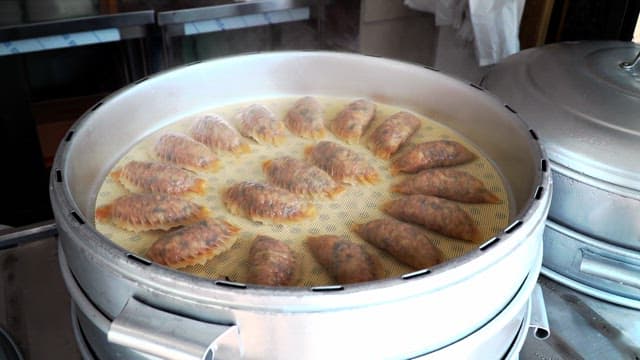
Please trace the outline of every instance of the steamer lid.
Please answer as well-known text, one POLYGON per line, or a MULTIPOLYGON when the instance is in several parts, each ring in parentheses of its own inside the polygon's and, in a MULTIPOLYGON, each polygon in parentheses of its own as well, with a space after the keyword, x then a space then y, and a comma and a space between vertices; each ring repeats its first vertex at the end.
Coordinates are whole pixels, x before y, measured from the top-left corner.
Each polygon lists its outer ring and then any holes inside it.
POLYGON ((482 81, 482 85, 513 107, 540 137, 556 170, 564 167, 592 178, 634 190, 640 190, 640 64, 628 70, 628 66, 640 52, 640 46, 629 42, 601 41, 597 42, 570 42, 554 44, 523 51, 506 59, 491 70, 482 81))

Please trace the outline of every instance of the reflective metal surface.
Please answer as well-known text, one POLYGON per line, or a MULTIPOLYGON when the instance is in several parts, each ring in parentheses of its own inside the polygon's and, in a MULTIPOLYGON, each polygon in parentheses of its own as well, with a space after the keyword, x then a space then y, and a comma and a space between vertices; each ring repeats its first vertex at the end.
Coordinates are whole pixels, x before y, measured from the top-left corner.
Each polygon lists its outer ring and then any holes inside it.
POLYGON ((605 42, 575 42, 554 44, 524 51, 507 59, 489 72, 482 81, 483 85, 516 108, 525 121, 533 128, 548 151, 554 178, 555 192, 549 217, 556 222, 572 228, 588 236, 634 250, 640 250, 640 162, 636 160, 640 150, 640 78, 637 72, 622 69, 618 64, 633 59, 640 51, 640 46, 632 43, 609 41, 605 42))
POLYGON ((640 251, 640 197, 637 191, 619 187, 603 181, 598 181, 583 174, 570 170, 552 162, 552 174, 554 186, 554 194, 549 215, 551 219, 586 235, 614 245, 630 249, 636 251, 640 251))
POLYGON ((625 61, 621 63, 620 62, 620 67, 625 70, 628 71, 636 73, 640 70, 640 50, 635 57, 635 58, 629 61, 625 61))
MULTIPOLYGON (((163 311, 141 303, 132 297, 123 310, 111 323, 107 336, 109 342, 149 354, 169 359, 184 360, 200 360, 208 356, 212 356, 217 359, 234 359, 241 358, 243 353, 240 341, 238 327, 234 325, 224 325, 200 322, 163 311)), ((61 266, 67 266, 65 261, 61 266)))
MULTIPOLYGON (((23 246, 0 251, 0 261, 3 265, 3 276, 16 275, 21 286, 14 286, 7 280, 0 282, 0 293, 6 301, 0 303, 5 309, 1 314, 13 314, 12 319, 0 319, 0 322, 29 357, 35 359, 48 358, 53 354, 65 359, 76 359, 95 360, 93 354, 105 352, 118 359, 151 359, 133 351, 126 352, 120 347, 106 342, 109 320, 98 311, 88 312, 78 311, 72 322, 74 329, 72 334, 69 319, 69 299, 61 280, 54 281, 61 276, 56 258, 56 239, 50 238, 44 241, 27 243, 23 246), (93 339, 90 348, 86 341, 87 337, 93 339), (77 350, 73 339, 74 335, 78 343, 77 350), (103 343, 98 342, 102 335, 103 343)), ((507 354, 507 359, 536 360, 564 360, 587 359, 628 360, 640 357, 640 311, 619 306, 579 293, 543 275, 538 280, 544 296, 551 334, 548 340, 538 340, 530 330, 519 354, 507 354)), ((535 312, 532 308, 531 318, 535 318, 535 312)))
POLYGON ((147 25, 155 23, 154 13, 152 9, 116 14, 112 14, 91 16, 77 17, 66 19, 43 21, 0 27, 0 41, 11 41, 67 33, 89 31, 98 29, 113 28, 128 28, 147 25))
POLYGON ((329 358, 348 349, 360 357, 411 357, 438 349, 464 337, 497 315, 518 290, 523 281, 539 264, 536 256, 551 195, 551 180, 544 154, 526 126, 507 108, 481 90, 419 66, 359 55, 319 52, 286 52, 233 57, 193 65, 152 77, 112 95, 92 108, 70 131, 66 141, 61 144, 53 167, 62 175, 51 179, 51 197, 63 247, 72 272, 85 293, 105 315, 114 319, 132 297, 154 307, 202 321, 238 325, 247 359, 276 353, 279 358, 329 358), (486 245, 461 257, 435 267, 421 276, 396 278, 340 287, 328 292, 305 288, 267 288, 198 278, 132 257, 100 234, 91 226, 96 190, 113 164, 135 142, 159 128, 188 114, 219 105, 245 100, 301 93, 326 94, 340 96, 364 96, 432 116, 461 133, 480 148, 496 163, 512 190, 515 210, 511 224, 486 245), (424 327, 428 323, 438 323, 438 327, 424 327))
MULTIPOLYGON (((40 236, 40 241, 23 241, 17 238, 17 246, 0 250, 0 327, 10 335, 24 359, 52 359, 79 360, 80 356, 76 346, 69 321, 70 299, 59 271, 57 255, 57 238, 40 236)), ((0 359, 4 359, 2 349, 0 349, 0 359)))
POLYGON ((541 286, 545 298, 549 324, 552 330, 550 337, 545 340, 540 340, 532 336, 528 337, 520 354, 520 360, 566 360, 587 359, 632 360, 640 358, 640 311, 623 307, 582 294, 552 280, 545 276, 541 276, 538 281, 541 286))
MULTIPOLYGON (((164 359, 216 359, 220 360, 241 358, 241 354, 222 351, 209 353, 203 352, 197 357, 179 351, 192 342, 183 340, 185 334, 191 334, 192 328, 182 328, 179 323, 175 329, 176 334, 168 339, 157 332, 162 329, 169 329, 171 325, 176 325, 175 319, 169 319, 168 323, 157 326, 140 327, 137 332, 137 336, 130 336, 131 342, 126 346, 113 340, 111 334, 118 319, 113 322, 101 315, 81 291, 69 270, 64 254, 61 252, 60 261, 61 271, 75 304, 72 317, 74 323, 76 340, 84 354, 89 352, 97 354, 101 360, 124 359, 151 359, 155 358, 149 351, 147 339, 167 347, 164 352, 155 354, 164 359)), ((537 294, 529 298, 532 287, 538 288, 536 281, 537 269, 533 269, 531 274, 507 306, 492 320, 466 337, 454 343, 430 353, 416 358, 427 360, 461 358, 470 359, 483 359, 492 358, 517 359, 528 333, 530 320, 535 308, 539 311, 547 313, 537 294)), ((148 307, 139 304, 129 308, 138 314, 134 314, 150 321, 163 321, 162 315, 158 318, 149 313, 148 307)), ((195 335, 201 337, 211 333, 202 327, 203 332, 195 335)), ((342 354, 349 353, 350 349, 342 349, 342 354)), ((539 249, 538 256, 543 255, 539 249)), ((183 318, 182 321, 190 321, 183 318)))
POLYGON ((70 314, 73 333, 75 337, 78 348, 79 351, 83 360, 95 360, 95 357, 93 355, 94 351, 90 349, 89 345, 87 343, 86 338, 83 331, 80 327, 80 321, 76 307, 72 302, 70 309, 70 314))
POLYGON ((315 5, 319 2, 315 0, 281 0, 275 1, 253 0, 251 1, 231 2, 210 6, 203 6, 195 8, 189 8, 164 11, 159 11, 157 15, 157 22, 159 26, 218 18, 260 13, 315 5))
POLYGON ((546 307, 541 287, 539 285, 535 287, 530 300, 532 308, 531 314, 530 325, 533 336, 541 340, 547 339, 550 335, 549 321, 547 315, 546 307))
POLYGON ((526 122, 536 131, 547 148, 552 161, 575 171, 606 182, 631 189, 640 190, 640 164, 633 155, 640 153, 640 124, 637 120, 640 112, 640 81, 630 73, 620 68, 619 63, 633 58, 640 50, 640 46, 629 42, 575 42, 555 44, 523 51, 507 59, 490 71, 482 82, 485 87, 516 108, 526 122))
POLYGON ((592 296, 614 303, 640 310, 640 284, 638 280, 640 276, 640 254, 589 237, 558 224, 548 219, 544 235, 544 267, 552 272, 549 276, 579 291, 584 291, 592 296))
POLYGON ((0 225, 0 250, 24 244, 30 242, 40 240, 57 235, 57 230, 55 222, 56 221, 51 220, 16 228, 2 228, 0 225))

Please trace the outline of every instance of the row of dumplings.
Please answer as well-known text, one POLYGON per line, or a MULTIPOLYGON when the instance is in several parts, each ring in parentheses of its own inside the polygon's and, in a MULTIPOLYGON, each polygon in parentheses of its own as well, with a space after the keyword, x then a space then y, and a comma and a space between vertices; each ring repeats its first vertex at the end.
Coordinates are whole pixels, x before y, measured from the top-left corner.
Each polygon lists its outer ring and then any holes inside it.
MULTIPOLYGON (((209 218, 166 234, 156 241, 147 252, 148 257, 161 264, 171 263, 173 267, 178 268, 189 265, 200 257, 215 257, 230 248, 237 239, 238 228, 223 220, 209 218)), ((427 235, 417 227, 392 219, 379 219, 363 224, 354 225, 354 231, 373 246, 387 252, 397 260, 416 269, 427 268, 441 262, 443 257, 439 249, 433 245, 427 235)), ((384 273, 380 259, 364 247, 341 236, 332 235, 308 236, 305 244, 315 259, 329 273, 336 283, 343 284, 362 282, 380 279, 384 273)), ((294 286, 300 281, 301 269, 298 255, 285 242, 266 235, 257 235, 253 240, 249 253, 246 283, 270 286, 294 286)))
MULTIPOLYGON (((154 149, 155 155, 158 159, 178 164, 193 170, 216 170, 218 162, 214 151, 226 151, 237 154, 249 152, 251 148, 242 136, 252 139, 259 144, 281 145, 287 138, 285 127, 295 135, 305 138, 317 140, 326 136, 322 105, 315 97, 306 96, 298 100, 289 111, 282 122, 268 108, 260 104, 253 104, 236 113, 237 130, 221 117, 213 114, 202 117, 190 130, 190 137, 177 134, 165 134, 157 143, 154 149)), ((412 114, 405 112, 399 112, 382 124, 370 137, 370 147, 375 154, 386 159, 413 133, 419 128, 420 120, 412 114)), ((329 129, 338 137, 350 144, 358 142, 364 131, 375 116, 375 103, 365 99, 359 99, 347 105, 328 125, 329 129)))
MULTIPOLYGON (((253 104, 240 111, 235 117, 238 124, 238 131, 220 116, 213 114, 202 117, 190 130, 190 137, 174 134, 166 134, 156 143, 155 156, 161 160, 175 163, 193 170, 216 170, 217 159, 213 151, 226 151, 237 154, 249 152, 251 148, 242 136, 252 139, 259 144, 281 145, 287 138, 285 127, 295 135, 304 138, 317 140, 326 136, 322 106, 316 98, 307 96, 298 100, 286 115, 284 121, 279 120, 268 108, 260 104, 253 104)), ((389 117, 372 132, 367 140, 367 146, 377 156, 383 159, 388 159, 420 128, 421 120, 407 111, 400 111, 389 117)), ((328 125, 333 134, 348 144, 356 144, 375 117, 376 104, 366 99, 359 99, 348 104, 328 125)), ((396 169, 402 171, 406 165, 399 163, 396 169)))

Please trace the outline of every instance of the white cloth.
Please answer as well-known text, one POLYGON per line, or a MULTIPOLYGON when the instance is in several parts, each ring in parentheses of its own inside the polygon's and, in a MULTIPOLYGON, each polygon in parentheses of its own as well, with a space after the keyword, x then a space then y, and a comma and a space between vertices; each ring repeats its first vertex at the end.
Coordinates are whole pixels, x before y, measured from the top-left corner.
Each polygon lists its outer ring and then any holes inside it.
POLYGON ((473 41, 477 60, 480 67, 493 64, 510 55, 519 51, 519 26, 524 6, 525 0, 404 0, 405 5, 415 10, 431 12, 435 14, 435 25, 440 26, 451 26, 458 31, 458 36, 467 41, 473 41))

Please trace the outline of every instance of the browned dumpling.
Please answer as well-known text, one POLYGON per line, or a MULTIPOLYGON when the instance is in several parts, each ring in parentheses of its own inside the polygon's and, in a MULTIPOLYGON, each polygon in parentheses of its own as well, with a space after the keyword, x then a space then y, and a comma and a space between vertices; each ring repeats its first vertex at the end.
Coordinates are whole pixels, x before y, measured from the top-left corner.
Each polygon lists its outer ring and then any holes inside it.
POLYGON ((443 261, 443 256, 441 251, 435 247, 425 232, 412 225, 392 219, 385 218, 371 221, 365 224, 359 224, 354 226, 354 231, 363 239, 378 248, 389 253, 397 260, 416 269, 421 269, 430 267, 443 261))
POLYGON ((374 103, 366 99, 359 99, 347 105, 329 124, 329 128, 337 137, 350 144, 358 143, 360 138, 374 117, 376 108, 374 103))
POLYGON ((268 236, 258 235, 254 240, 249 253, 249 268, 247 282, 249 283, 270 286, 291 286, 295 284, 299 275, 299 265, 295 254, 291 248, 281 241, 268 236))
POLYGON ((268 182, 296 194, 313 196, 322 195, 332 197, 344 190, 344 188, 334 181, 332 177, 321 169, 306 162, 305 161, 286 156, 267 161, 262 165, 268 182))
POLYGON ((147 251, 146 256, 154 262, 173 268, 181 268, 192 265, 201 264, 229 249, 237 239, 236 235, 240 229, 225 221, 209 218, 167 233, 158 238, 147 251))
POLYGON ((157 141, 153 149, 156 157, 162 161, 172 163, 176 165, 196 171, 212 171, 217 169, 219 163, 216 156, 207 146, 181 134, 170 133, 162 135, 157 141))
POLYGON ((190 131, 191 136, 196 140, 206 145, 212 150, 225 151, 237 154, 246 153, 250 151, 250 147, 238 132, 220 116, 216 114, 210 114, 202 117, 194 124, 190 131))
POLYGON ((205 189, 206 181, 193 173, 184 169, 171 164, 142 161, 131 161, 119 169, 111 173, 111 177, 121 183, 123 187, 132 192, 140 192, 174 194, 176 195, 190 193, 203 194, 205 189))
POLYGON ((421 225, 428 229, 447 236, 463 240, 474 242, 478 242, 482 241, 482 236, 472 218, 461 208, 456 203, 435 197, 422 195, 411 195, 390 201, 383 206, 385 212, 397 219, 421 225))
POLYGON ((306 243, 317 262, 324 267, 327 272, 334 278, 337 283, 342 284, 356 283, 379 279, 383 274, 383 270, 379 259, 367 251, 364 246, 350 241, 342 237, 330 235, 324 235, 315 237, 308 237, 306 243))
POLYGON ((315 145, 307 148, 305 152, 307 159, 312 163, 325 171, 334 178, 338 182, 351 184, 360 183, 375 183, 379 181, 379 176, 376 170, 368 163, 366 159, 357 153, 343 146, 333 142, 327 141, 321 141, 315 145))
POLYGON ((96 209, 96 220, 104 222, 109 220, 115 225, 125 230, 137 232, 151 230, 168 230, 175 227, 191 224, 204 219, 210 214, 208 209, 189 200, 174 195, 158 194, 128 194, 118 198, 109 204, 96 209))
POLYGON ((370 150, 378 157, 383 159, 387 159, 399 149, 420 127, 421 121, 417 116, 405 111, 401 111, 392 115, 388 118, 373 131, 369 137, 367 145, 370 150))
POLYGON ((392 161, 391 171, 394 173, 400 172, 415 173, 422 170, 431 168, 452 166, 466 163, 475 159, 476 155, 458 142, 447 140, 436 140, 417 144, 407 151, 401 154, 392 161))
POLYGON ((285 119, 285 123, 288 129, 294 134, 303 138, 318 139, 325 137, 325 132, 322 106, 316 98, 309 96, 305 96, 297 101, 289 111, 285 119))
POLYGON ((460 170, 445 168, 438 168, 425 170, 415 175, 407 178, 401 182, 392 186, 392 191, 407 194, 416 194, 429 195, 466 203, 499 203, 502 201, 497 196, 486 188, 483 182, 472 175, 460 170))
POLYGON ((266 107, 260 104, 252 104, 237 114, 236 117, 239 122, 239 132, 243 135, 252 139, 261 144, 267 144, 278 145, 283 143, 287 137, 286 133, 284 123, 276 118, 274 114, 266 107))
POLYGON ((223 195, 223 201, 228 210, 235 215, 242 216, 257 222, 284 223, 300 221, 315 216, 316 212, 313 205, 290 192, 272 185, 248 181, 244 181, 233 185, 226 190, 223 195))

